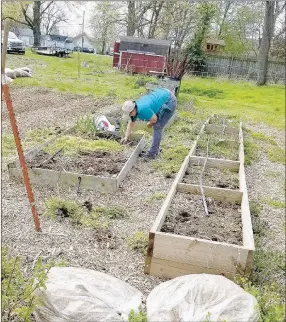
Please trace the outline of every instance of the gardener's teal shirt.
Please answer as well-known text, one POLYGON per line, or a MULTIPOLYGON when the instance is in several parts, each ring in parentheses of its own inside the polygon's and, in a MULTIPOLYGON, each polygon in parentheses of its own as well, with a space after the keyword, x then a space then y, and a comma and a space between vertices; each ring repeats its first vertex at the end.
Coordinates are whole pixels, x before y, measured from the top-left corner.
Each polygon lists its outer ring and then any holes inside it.
POLYGON ((137 115, 131 119, 135 122, 137 118, 144 121, 149 121, 153 115, 154 114, 158 114, 162 106, 170 100, 170 93, 167 89, 159 88, 154 90, 150 93, 141 97, 137 100, 135 101, 137 109, 137 115))

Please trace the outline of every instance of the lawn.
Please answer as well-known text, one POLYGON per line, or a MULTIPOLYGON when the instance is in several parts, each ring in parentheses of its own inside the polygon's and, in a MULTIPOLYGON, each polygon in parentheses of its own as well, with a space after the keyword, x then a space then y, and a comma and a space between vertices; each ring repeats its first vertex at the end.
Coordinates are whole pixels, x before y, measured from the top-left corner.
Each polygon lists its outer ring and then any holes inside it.
MULTIPOLYGON (((114 102, 121 103, 126 99, 134 99, 145 92, 145 86, 146 82, 155 79, 138 75, 132 76, 118 71, 112 68, 112 57, 108 56, 93 55, 80 53, 81 69, 81 76, 78 80, 78 53, 71 54, 71 58, 62 58, 43 56, 27 51, 25 57, 33 69, 33 78, 18 79, 15 83, 27 86, 38 86, 55 89, 60 91, 101 97, 107 96, 114 99, 114 102)), ((252 121, 258 123, 262 122, 278 129, 283 129, 285 125, 285 94, 283 85, 270 85, 258 87, 253 83, 242 81, 234 81, 225 79, 197 78, 185 76, 182 81, 179 99, 179 105, 192 101, 197 109, 201 110, 204 114, 217 113, 238 115, 244 120, 252 121)), ((17 60, 12 56, 8 55, 9 68, 18 67, 13 65, 17 60)))
MULTIPOLYGON (((153 79, 148 77, 134 76, 122 73, 112 68, 112 57, 80 53, 81 68, 80 69, 80 78, 78 78, 78 53, 73 53, 70 58, 62 58, 39 55, 28 50, 25 56, 33 70, 33 77, 29 78, 17 79, 17 84, 28 86, 37 86, 59 90, 59 91, 99 97, 107 96, 114 99, 114 101, 121 102, 127 99, 135 98, 145 92, 145 86, 146 82, 153 79)), ((17 67, 17 59, 10 55, 7 66, 11 68, 17 67)))

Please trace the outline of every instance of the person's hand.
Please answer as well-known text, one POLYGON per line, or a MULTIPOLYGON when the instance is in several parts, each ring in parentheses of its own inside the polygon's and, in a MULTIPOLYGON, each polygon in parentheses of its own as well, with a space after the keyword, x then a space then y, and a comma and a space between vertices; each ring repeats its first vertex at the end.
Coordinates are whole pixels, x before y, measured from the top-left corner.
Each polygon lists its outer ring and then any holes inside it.
POLYGON ((128 139, 124 137, 124 138, 121 139, 120 143, 122 144, 126 144, 128 140, 128 139))
POLYGON ((153 127, 154 124, 149 122, 147 124, 148 129, 149 128, 153 127))

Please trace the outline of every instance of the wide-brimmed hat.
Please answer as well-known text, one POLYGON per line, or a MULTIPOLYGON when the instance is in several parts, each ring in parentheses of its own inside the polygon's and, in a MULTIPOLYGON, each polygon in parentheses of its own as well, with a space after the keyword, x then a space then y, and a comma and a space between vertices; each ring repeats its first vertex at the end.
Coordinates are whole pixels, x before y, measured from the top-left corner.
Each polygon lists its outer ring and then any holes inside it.
POLYGON ((132 101, 125 101, 122 107, 123 114, 122 116, 123 120, 128 120, 130 116, 130 112, 135 108, 135 103, 132 101))

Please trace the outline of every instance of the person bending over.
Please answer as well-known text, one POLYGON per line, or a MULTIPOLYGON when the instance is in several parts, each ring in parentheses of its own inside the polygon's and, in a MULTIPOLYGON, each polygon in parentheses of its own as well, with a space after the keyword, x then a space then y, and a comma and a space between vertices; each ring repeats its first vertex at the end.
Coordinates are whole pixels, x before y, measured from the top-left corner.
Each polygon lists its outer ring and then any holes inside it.
POLYGON ((152 143, 150 149, 145 156, 147 158, 154 159, 158 155, 163 131, 166 125, 175 112, 177 103, 176 97, 170 90, 163 88, 158 88, 134 101, 127 101, 123 104, 122 108, 123 114, 123 118, 125 121, 129 120, 125 134, 124 138, 121 141, 122 144, 126 143, 134 127, 136 120, 148 121, 147 126, 153 128, 152 143))

